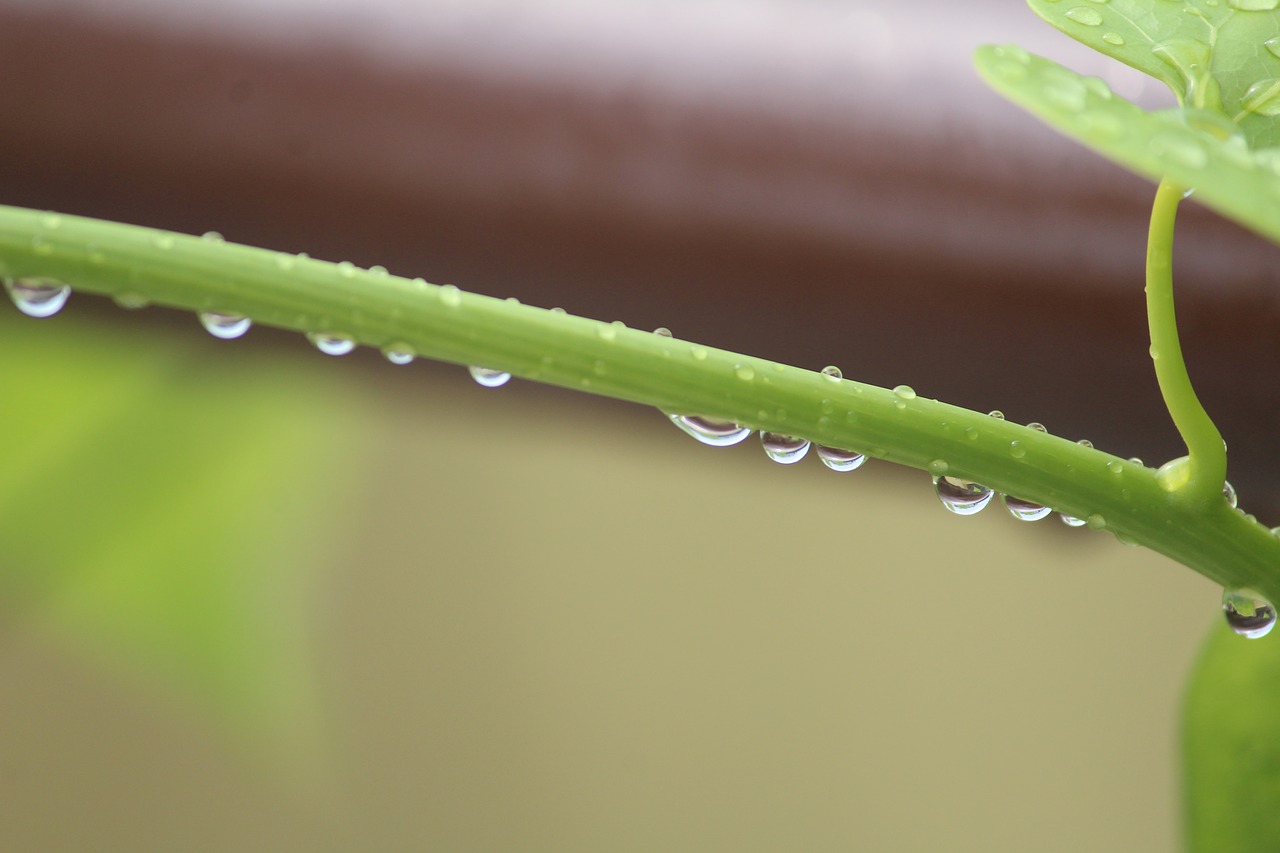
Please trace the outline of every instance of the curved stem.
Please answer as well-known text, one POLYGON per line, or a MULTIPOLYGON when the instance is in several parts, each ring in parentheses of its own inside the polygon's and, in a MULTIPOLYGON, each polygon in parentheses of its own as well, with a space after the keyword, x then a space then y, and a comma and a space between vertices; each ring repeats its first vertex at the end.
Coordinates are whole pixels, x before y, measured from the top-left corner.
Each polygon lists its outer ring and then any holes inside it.
POLYGON ((1188 462, 1185 479, 1177 478, 1168 484, 1175 491, 1195 499, 1208 499, 1221 493, 1226 473, 1226 451, 1221 434, 1198 400, 1187 372, 1180 345, 1174 307, 1172 273, 1172 251, 1177 206, 1183 196, 1183 188, 1166 179, 1159 184, 1152 211, 1146 260, 1146 293, 1152 357, 1160 390, 1169 412, 1188 449, 1188 462))
MULTIPOLYGON (((656 407, 665 411, 704 415, 862 453, 929 472, 979 482, 1001 492, 1048 506, 1173 558, 1225 586, 1248 587, 1280 602, 1280 539, 1253 520, 1219 502, 1187 501, 1163 488, 1153 470, 1070 440, 899 390, 894 391, 626 327, 568 315, 371 270, 140 227, 0 206, 0 277, 44 277, 72 284, 78 290, 187 310, 241 314, 260 324, 304 332, 341 333, 362 344, 465 365, 481 365, 533 380, 656 407)), ((1188 391, 1174 391, 1174 401, 1183 401, 1188 391)))

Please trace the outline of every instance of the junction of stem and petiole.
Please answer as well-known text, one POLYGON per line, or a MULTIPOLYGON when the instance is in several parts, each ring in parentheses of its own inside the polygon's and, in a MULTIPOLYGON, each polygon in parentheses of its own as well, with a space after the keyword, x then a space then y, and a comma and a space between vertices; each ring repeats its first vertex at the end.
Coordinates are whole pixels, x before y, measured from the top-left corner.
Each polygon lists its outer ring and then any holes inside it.
POLYGON ((1151 346, 1150 350, 1160 391, 1173 421, 1187 447, 1188 456, 1169 462, 1159 470, 1158 479, 1164 490, 1195 502, 1222 499, 1227 465, 1225 445, 1219 431, 1206 412, 1196 395, 1187 372, 1178 336, 1173 295, 1172 252, 1177 207, 1185 193, 1184 188, 1166 179, 1159 184, 1152 210, 1146 260, 1146 296, 1151 346))

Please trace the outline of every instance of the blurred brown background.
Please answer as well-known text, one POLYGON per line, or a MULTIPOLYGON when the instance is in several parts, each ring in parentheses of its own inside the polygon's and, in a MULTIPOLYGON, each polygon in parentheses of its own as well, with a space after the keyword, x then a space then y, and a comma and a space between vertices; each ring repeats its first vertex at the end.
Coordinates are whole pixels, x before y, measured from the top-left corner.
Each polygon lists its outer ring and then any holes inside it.
MULTIPOLYGON (((315 368, 341 372, 369 433, 356 452, 368 476, 344 510, 347 549, 332 556, 318 645, 335 739, 330 790, 294 799, 225 756, 200 728, 20 637, 4 652, 6 681, 25 685, 0 718, 11 745, 0 772, 15 849, 66 849, 96 838, 100 849, 915 849, 1167 850, 1176 834, 1172 739, 1178 684, 1215 599, 1206 582, 1158 558, 1061 525, 945 517, 921 476, 871 466, 846 478, 693 447, 650 413, 534 387, 479 393, 449 368, 418 365, 399 375, 368 354, 315 368)), ((967 63, 977 43, 1011 40, 1108 80, 1120 94, 1157 106, 1169 97, 1041 25, 1021 4, 613 0, 178 2, 171 0, 7 0, 0 20, 0 202, 147 224, 366 265, 639 327, 812 368, 838 363, 850 377, 1047 424, 1051 431, 1154 464, 1180 453, 1147 360, 1141 274, 1150 186, 1052 134, 983 88, 967 63)), ((1269 476, 1279 408, 1270 379, 1277 356, 1276 248, 1188 203, 1179 229, 1179 306, 1191 375, 1232 446, 1231 478, 1250 512, 1280 524, 1280 493, 1269 476)), ((86 299, 78 309, 153 334, 191 334, 191 319, 153 310, 141 318, 86 299)), ((263 331, 256 347, 286 351, 298 342, 263 331)))

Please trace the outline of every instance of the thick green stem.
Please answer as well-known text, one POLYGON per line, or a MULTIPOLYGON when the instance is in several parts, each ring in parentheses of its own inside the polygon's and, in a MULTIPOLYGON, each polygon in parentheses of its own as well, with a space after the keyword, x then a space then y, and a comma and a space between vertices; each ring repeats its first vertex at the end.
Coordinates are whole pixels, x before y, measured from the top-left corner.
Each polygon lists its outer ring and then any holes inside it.
POLYGON ((1048 506, 1165 554, 1224 585, 1249 587, 1280 601, 1280 538, 1225 504, 1185 500, 1161 487, 1153 470, 1068 440, 909 393, 880 388, 676 339, 369 270, 145 228, 0 206, 0 277, 45 277, 72 284, 76 290, 192 311, 232 312, 253 318, 255 323, 304 332, 341 333, 362 344, 465 365, 483 365, 529 379, 653 406, 668 411, 722 418, 762 430, 789 434, 928 471, 979 482, 997 490, 1048 506))
POLYGON ((1188 461, 1185 469, 1163 479, 1167 488, 1192 500, 1207 500, 1221 496, 1226 474, 1226 451, 1221 434, 1197 398, 1186 369, 1177 332, 1172 283, 1172 250, 1177 206, 1183 196, 1183 188, 1165 179, 1160 183, 1152 209, 1146 263, 1146 293, 1152 357, 1160 390, 1170 414, 1188 449, 1188 461))

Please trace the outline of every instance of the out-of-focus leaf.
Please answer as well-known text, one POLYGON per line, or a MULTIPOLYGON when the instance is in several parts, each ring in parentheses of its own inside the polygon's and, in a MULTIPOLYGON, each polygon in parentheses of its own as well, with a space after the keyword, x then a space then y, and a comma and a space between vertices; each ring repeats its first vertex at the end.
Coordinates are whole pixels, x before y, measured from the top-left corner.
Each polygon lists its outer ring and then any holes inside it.
POLYGON ((1245 641, 1221 624, 1210 636, 1196 665, 1187 696, 1184 721, 1184 786, 1189 852, 1216 853, 1220 851, 1280 851, 1280 641, 1280 636, 1245 641))
POLYGON ((1111 92, 1101 80, 1089 78, 1014 46, 981 47, 975 54, 976 69, 996 90, 1058 130, 1133 171, 1159 181, 1166 177, 1195 191, 1195 200, 1273 240, 1280 241, 1280 148, 1251 149, 1229 120, 1211 111, 1185 109, 1149 112, 1111 92))
MULTIPOLYGON (((0 616, 15 630, 51 631, 104 660, 133 672, 161 677, 211 706, 226 721, 262 731, 305 730, 311 701, 302 616, 309 567, 328 538, 326 497, 342 489, 344 465, 340 442, 351 426, 340 410, 325 404, 324 378, 302 372, 291 358, 245 360, 202 348, 199 356, 172 335, 124 334, 107 324, 91 324, 66 316, 37 321, 6 311, 0 319, 0 517, 0 616)), ((190 341, 204 344, 193 321, 190 341)))
POLYGON ((1167 83, 1184 106, 1216 112, 1238 123, 1250 145, 1257 148, 1280 145, 1280 125, 1273 118, 1280 113, 1280 14, 1271 0, 1110 0, 1106 2, 1064 2, 1057 0, 1030 0, 1031 9, 1051 24, 1081 42, 1167 83))

